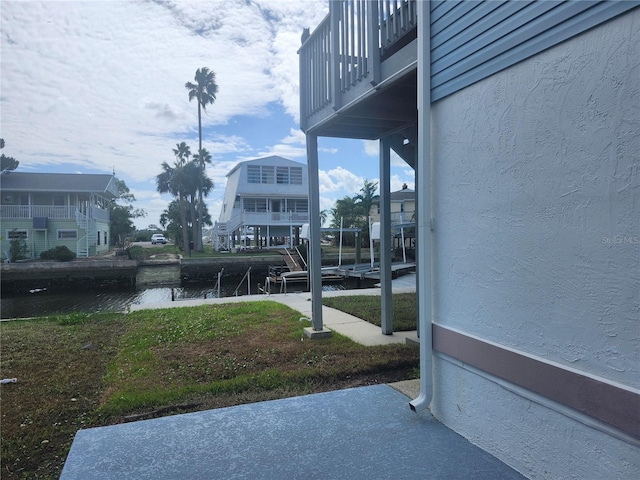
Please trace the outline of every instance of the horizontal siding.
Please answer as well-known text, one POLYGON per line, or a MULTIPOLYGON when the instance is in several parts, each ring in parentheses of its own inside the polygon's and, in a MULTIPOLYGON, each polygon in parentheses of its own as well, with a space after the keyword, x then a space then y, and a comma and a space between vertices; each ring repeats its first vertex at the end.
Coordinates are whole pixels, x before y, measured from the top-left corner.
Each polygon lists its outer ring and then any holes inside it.
POLYGON ((589 29, 639 5, 640 1, 550 0, 536 1, 513 0, 503 1, 431 2, 432 65, 431 74, 432 101, 436 101, 589 29))

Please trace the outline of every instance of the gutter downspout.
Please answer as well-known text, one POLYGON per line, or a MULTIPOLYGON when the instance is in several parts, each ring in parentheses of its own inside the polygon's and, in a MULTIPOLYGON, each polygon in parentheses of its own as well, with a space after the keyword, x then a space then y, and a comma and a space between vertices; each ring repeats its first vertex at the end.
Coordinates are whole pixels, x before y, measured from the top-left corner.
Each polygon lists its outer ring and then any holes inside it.
POLYGON ((418 42, 417 62, 418 126, 418 158, 416 164, 416 186, 418 207, 417 230, 417 259, 419 260, 417 290, 420 342, 420 395, 410 403, 410 408, 414 411, 428 408, 432 398, 433 390, 432 357, 432 269, 431 246, 431 163, 430 121, 431 107, 430 36, 430 2, 418 1, 417 6, 418 42))

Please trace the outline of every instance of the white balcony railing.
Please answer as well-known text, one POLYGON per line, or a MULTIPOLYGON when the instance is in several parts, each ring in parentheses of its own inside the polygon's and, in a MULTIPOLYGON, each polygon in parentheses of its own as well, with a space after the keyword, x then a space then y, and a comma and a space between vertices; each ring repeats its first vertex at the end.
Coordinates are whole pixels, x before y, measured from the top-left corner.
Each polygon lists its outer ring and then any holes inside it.
MULTIPOLYGON (((76 220, 76 215, 77 209, 73 206, 32 205, 0 205, 0 218, 5 219, 28 219, 36 217, 45 217, 50 219, 67 220, 76 220)), ((109 221, 109 211, 93 206, 91 210, 92 219, 103 221, 109 221)))
POLYGON ((399 41, 416 27, 417 21, 415 0, 335 0, 330 3, 330 13, 304 42, 299 51, 300 59, 300 89, 301 127, 305 130, 307 119, 319 111, 329 106, 336 110, 341 106, 343 93, 347 91, 353 86, 365 80, 375 85, 380 81, 380 68, 381 58, 399 41))

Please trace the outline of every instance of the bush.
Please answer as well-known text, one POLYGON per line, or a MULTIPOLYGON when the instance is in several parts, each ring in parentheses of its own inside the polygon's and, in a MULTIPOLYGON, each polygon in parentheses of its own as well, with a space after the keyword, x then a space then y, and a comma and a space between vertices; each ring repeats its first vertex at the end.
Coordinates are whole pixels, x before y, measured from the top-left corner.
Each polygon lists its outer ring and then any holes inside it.
POLYGON ((25 259, 29 249, 24 239, 18 238, 10 241, 10 246, 8 254, 8 261, 13 262, 25 259))
POLYGON ((40 258, 46 260, 69 261, 76 258, 76 254, 71 251, 68 247, 64 246, 58 246, 54 248, 41 253, 40 258))

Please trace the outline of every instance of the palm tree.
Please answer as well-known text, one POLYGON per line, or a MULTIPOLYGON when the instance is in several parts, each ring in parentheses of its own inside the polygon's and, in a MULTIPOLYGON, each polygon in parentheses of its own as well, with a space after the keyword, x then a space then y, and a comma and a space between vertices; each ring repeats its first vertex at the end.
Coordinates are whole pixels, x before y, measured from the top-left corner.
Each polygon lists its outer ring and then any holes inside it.
POLYGON ((176 158, 173 167, 166 162, 162 163, 163 172, 156 177, 158 193, 169 193, 178 199, 182 231, 182 235, 183 251, 189 256, 188 228, 186 211, 187 207, 187 196, 189 192, 192 174, 187 167, 187 160, 190 155, 190 148, 183 142, 175 146, 178 148, 172 149, 176 158))
MULTIPOLYGON (((205 66, 197 70, 194 77, 195 83, 187 82, 184 87, 188 90, 189 101, 196 99, 198 103, 198 122, 199 144, 198 152, 202 152, 202 132, 201 111, 206 110, 206 106, 215 102, 218 89, 215 79, 215 73, 205 66)), ((202 241, 202 232, 200 226, 198 235, 194 240, 196 243, 196 248, 199 252, 203 250, 202 241)), ((203 210, 203 193, 200 189, 199 196, 198 214, 202 218, 203 210)), ((204 159, 200 156, 200 166, 204 171, 204 159)))
POLYGON ((184 142, 180 142, 182 143, 176 144, 176 148, 173 149, 173 152, 176 158, 180 163, 184 165, 188 160, 191 155, 190 147, 184 142))

